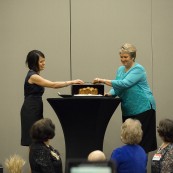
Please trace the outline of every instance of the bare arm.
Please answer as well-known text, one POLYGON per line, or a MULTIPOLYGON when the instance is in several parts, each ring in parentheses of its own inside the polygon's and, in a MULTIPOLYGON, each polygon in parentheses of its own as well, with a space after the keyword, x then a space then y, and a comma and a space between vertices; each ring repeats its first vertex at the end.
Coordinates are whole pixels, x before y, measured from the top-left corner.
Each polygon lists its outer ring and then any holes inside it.
POLYGON ((109 86, 112 86, 111 80, 99 78, 95 78, 93 82, 94 84, 97 83, 101 83, 105 84, 109 86))
POLYGON ((59 81, 53 82, 49 80, 45 79, 42 77, 36 74, 35 74, 33 75, 32 75, 28 81, 30 84, 36 84, 43 87, 54 88, 60 88, 68 86, 74 84, 81 84, 85 83, 83 81, 79 79, 68 81, 59 81))
MULTIPOLYGON (((105 85, 112 86, 111 80, 99 78, 95 78, 93 82, 93 84, 100 83, 107 84, 105 85)), ((104 95, 107 96, 113 96, 109 93, 106 93, 105 91, 104 95)))

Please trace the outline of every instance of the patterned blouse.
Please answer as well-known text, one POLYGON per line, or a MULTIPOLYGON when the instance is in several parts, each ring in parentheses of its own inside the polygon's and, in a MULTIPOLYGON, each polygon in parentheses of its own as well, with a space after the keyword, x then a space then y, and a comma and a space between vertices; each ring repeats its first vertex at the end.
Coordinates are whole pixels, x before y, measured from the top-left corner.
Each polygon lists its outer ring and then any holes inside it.
POLYGON ((172 143, 168 145, 165 148, 161 149, 161 147, 159 148, 157 152, 154 156, 152 160, 151 167, 151 172, 154 173, 173 173, 173 145, 172 143))
POLYGON ((32 143, 32 146, 31 144, 30 149, 29 160, 32 172, 33 173, 62 173, 62 163, 60 155, 58 151, 51 146, 46 146, 44 143, 40 142, 34 142, 36 143, 32 143))

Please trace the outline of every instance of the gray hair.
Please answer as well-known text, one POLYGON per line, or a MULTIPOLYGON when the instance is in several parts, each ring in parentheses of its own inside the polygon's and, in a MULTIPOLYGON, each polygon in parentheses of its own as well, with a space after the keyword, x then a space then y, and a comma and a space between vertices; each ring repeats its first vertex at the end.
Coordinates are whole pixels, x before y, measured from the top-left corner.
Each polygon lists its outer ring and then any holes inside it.
POLYGON ((122 45, 119 51, 119 54, 126 54, 126 53, 130 55, 131 57, 135 59, 136 57, 136 51, 137 51, 135 46, 129 43, 124 43, 126 44, 122 45))
POLYGON ((139 144, 141 142, 143 133, 142 128, 142 126, 139 120, 129 118, 122 124, 121 129, 121 139, 123 143, 128 144, 139 144))

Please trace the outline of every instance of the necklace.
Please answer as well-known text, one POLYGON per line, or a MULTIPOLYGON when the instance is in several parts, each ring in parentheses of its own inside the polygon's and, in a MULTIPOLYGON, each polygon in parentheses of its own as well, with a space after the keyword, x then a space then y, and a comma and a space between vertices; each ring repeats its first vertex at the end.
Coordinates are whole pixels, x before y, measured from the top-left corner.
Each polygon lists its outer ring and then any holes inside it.
POLYGON ((160 153, 162 150, 163 149, 167 147, 170 143, 171 142, 164 142, 159 148, 157 152, 158 153, 160 153))

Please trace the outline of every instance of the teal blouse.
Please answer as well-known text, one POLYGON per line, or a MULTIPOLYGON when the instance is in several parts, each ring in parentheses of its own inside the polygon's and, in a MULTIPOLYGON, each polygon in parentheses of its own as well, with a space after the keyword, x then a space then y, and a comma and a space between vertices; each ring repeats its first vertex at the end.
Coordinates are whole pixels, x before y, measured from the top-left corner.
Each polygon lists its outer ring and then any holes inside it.
POLYGON ((112 89, 108 92, 112 95, 115 96, 119 96, 121 99, 121 103, 122 115, 125 116, 137 115, 146 111, 152 109, 156 110, 156 107, 155 100, 152 93, 148 83, 147 80, 146 72, 143 66, 137 63, 135 63, 133 67, 131 67, 126 73, 125 70, 125 66, 120 66, 117 71, 115 80, 111 80, 112 85, 112 89))

